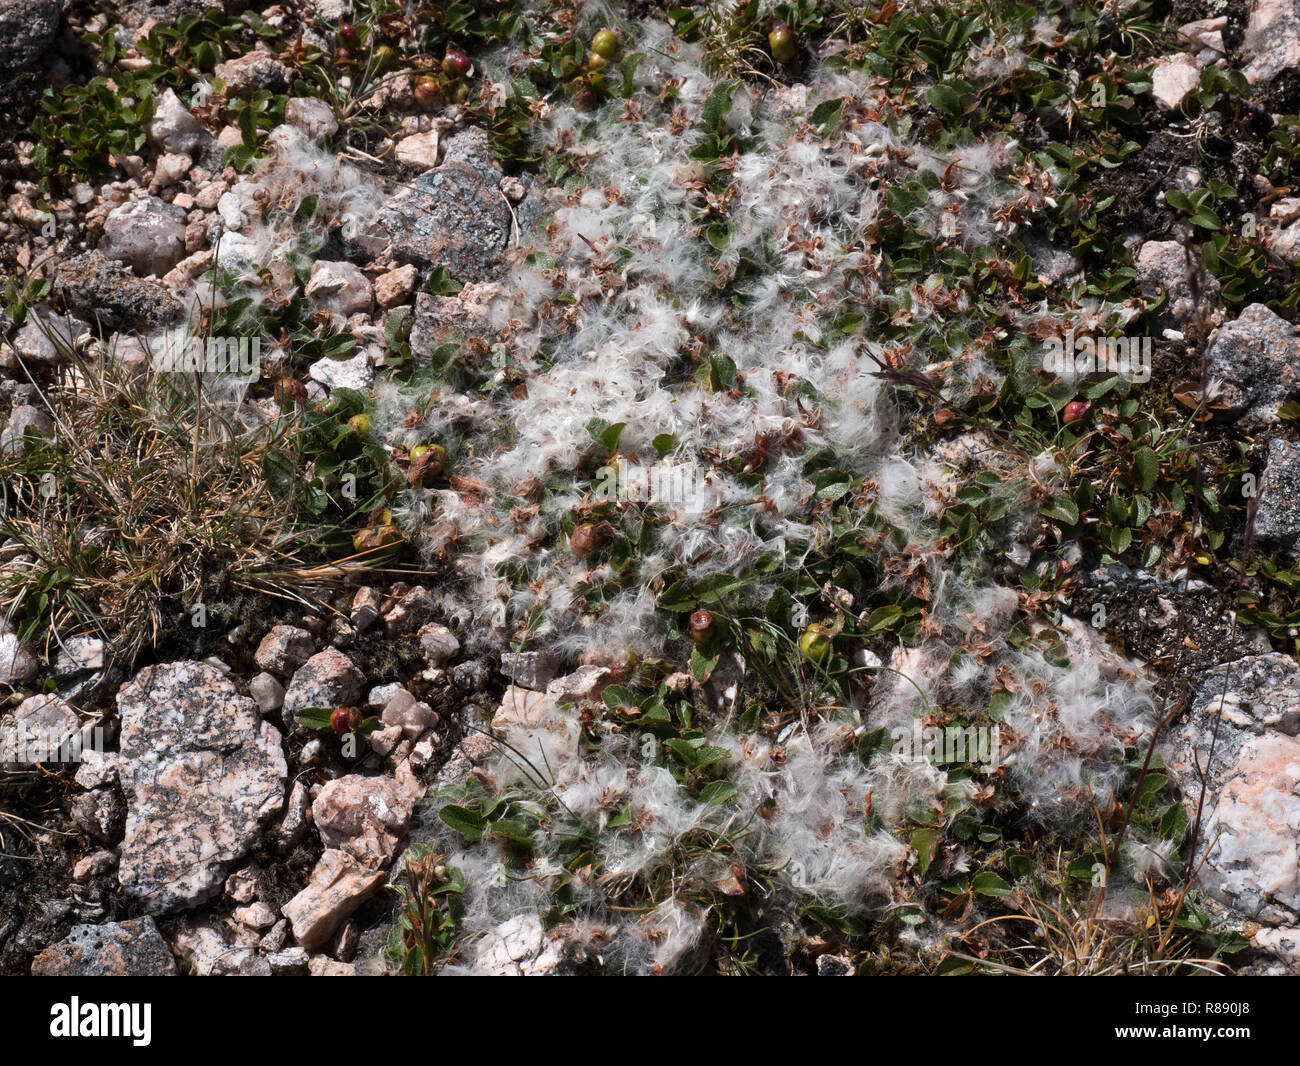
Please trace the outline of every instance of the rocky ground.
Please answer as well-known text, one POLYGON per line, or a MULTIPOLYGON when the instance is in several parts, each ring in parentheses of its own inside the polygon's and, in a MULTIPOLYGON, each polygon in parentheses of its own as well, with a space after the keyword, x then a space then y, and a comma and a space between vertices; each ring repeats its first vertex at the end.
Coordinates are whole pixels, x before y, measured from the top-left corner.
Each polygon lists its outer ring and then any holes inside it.
POLYGON ((940 4, 832 0, 677 7, 577 0, 241 3, 0 0, 0 467, 0 972, 42 974, 1087 973, 1300 972, 1300 277, 1300 186, 1300 0, 940 4), (1148 363, 1079 364, 1075 337, 1127 338, 1148 363), (916 750, 909 740, 956 730, 986 746, 916 750), (1062 336, 1069 365, 1043 357, 1062 336))

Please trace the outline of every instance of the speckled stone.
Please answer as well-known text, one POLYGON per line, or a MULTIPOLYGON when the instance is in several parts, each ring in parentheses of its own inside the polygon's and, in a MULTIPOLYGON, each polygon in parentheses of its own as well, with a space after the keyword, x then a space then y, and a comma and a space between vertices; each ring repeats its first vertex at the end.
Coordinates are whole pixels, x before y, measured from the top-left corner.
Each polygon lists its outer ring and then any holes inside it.
POLYGON ((353 774, 328 782, 312 805, 313 820, 326 847, 343 850, 371 869, 377 869, 390 861, 409 825, 414 799, 391 778, 381 776, 369 777, 353 774))
POLYGON ((61 0, 0 0, 0 74, 13 75, 31 69, 53 40, 59 25, 62 5, 61 0))
POLYGON ((332 849, 324 852, 307 885, 282 908, 283 915, 290 920, 296 941, 310 952, 324 943, 343 921, 380 887, 386 877, 383 871, 369 870, 345 851, 332 849))
POLYGON ((120 777, 127 804, 126 830, 121 849, 120 879, 124 891, 152 915, 193 907, 220 892, 230 866, 257 841, 265 824, 283 807, 287 769, 279 733, 261 718, 256 703, 238 693, 231 681, 213 665, 190 661, 147 667, 116 696, 121 720, 120 777))
POLYGON ((1218 330, 1208 351, 1209 375, 1224 384, 1220 402, 1229 414, 1241 417, 1245 426, 1277 422, 1277 409, 1281 402, 1300 390, 1300 340, 1296 327, 1261 304, 1251 304, 1238 317, 1218 330))
POLYGON ((444 266, 459 281, 485 281, 504 257, 511 235, 512 213, 498 186, 504 175, 491 156, 485 131, 473 127, 457 134, 449 140, 443 162, 435 169, 427 171, 389 201, 380 213, 379 228, 392 236, 392 252, 396 259, 426 266, 444 266))
POLYGON ((295 715, 300 711, 309 708, 333 708, 341 706, 354 706, 360 703, 365 677, 347 657, 335 649, 328 649, 311 657, 294 675, 285 694, 283 705, 283 717, 287 730, 299 730, 295 715))
POLYGON ((65 939, 43 950, 33 960, 31 970, 32 976, 176 976, 176 964, 151 916, 117 923, 99 925, 87 924, 74 926, 65 939))
POLYGON ((1300 549, 1300 446, 1278 439, 1269 442, 1268 460, 1258 487, 1258 506, 1254 521, 1254 537, 1259 544, 1275 546, 1294 556, 1300 549))
POLYGON ((180 317, 184 311, 182 303, 159 282, 134 277, 127 273, 122 263, 93 251, 64 260, 56 268, 52 295, 70 311, 82 314, 112 330, 128 327, 156 327, 180 317))

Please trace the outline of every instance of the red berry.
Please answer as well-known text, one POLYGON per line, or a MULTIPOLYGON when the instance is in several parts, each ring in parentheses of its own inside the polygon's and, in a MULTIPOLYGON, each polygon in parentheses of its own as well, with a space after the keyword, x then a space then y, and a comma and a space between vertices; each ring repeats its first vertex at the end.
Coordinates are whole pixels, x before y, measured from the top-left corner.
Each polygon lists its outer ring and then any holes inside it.
POLYGON ((1091 406, 1090 402, 1084 401, 1074 401, 1066 405, 1063 415, 1063 419, 1066 424, 1076 422, 1084 418, 1091 406))
POLYGON ((333 711, 330 717, 330 727, 336 733, 341 735, 347 733, 351 730, 350 719, 350 713, 353 709, 346 707, 339 707, 333 711))
POLYGON ((714 626, 714 619, 712 613, 706 610, 701 610, 691 613, 689 620, 689 627, 691 639, 697 643, 707 642, 712 637, 714 626))
POLYGON ((471 70, 471 62, 466 54, 457 49, 449 47, 442 62, 442 69, 449 78, 460 78, 466 76, 471 70))

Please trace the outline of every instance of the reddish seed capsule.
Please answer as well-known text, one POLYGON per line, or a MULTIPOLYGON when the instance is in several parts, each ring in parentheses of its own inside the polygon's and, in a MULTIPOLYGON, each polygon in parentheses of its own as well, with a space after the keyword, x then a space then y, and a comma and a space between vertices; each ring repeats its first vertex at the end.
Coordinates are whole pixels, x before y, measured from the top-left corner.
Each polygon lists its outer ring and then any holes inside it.
POLYGON ((278 381, 274 389, 274 397, 278 406, 283 409, 287 409, 296 404, 305 404, 307 400, 306 387, 299 381, 291 377, 285 376, 278 381))
POLYGON ((413 87, 413 94, 417 103, 422 107, 431 108, 435 106, 441 101, 442 95, 440 87, 436 79, 430 76, 422 76, 417 78, 413 87))
POLYGON ((577 525, 570 536, 570 547, 574 554, 580 558, 584 558, 596 551, 604 542, 609 530, 608 523, 583 522, 577 525))
POLYGON ((714 619, 712 613, 706 610, 693 612, 690 616, 689 623, 690 637, 697 643, 704 643, 712 636, 714 627, 714 619))
POLYGON ((1068 424, 1082 420, 1086 415, 1091 406, 1090 402, 1084 401, 1074 401, 1066 405, 1063 414, 1063 421, 1068 424))
POLYGON ((333 711, 330 717, 330 727, 336 733, 341 735, 351 731, 350 714, 353 709, 346 707, 339 707, 333 711))
POLYGON ((467 75, 471 69, 471 62, 466 54, 457 49, 448 48, 442 63, 442 69, 448 78, 461 78, 467 75))

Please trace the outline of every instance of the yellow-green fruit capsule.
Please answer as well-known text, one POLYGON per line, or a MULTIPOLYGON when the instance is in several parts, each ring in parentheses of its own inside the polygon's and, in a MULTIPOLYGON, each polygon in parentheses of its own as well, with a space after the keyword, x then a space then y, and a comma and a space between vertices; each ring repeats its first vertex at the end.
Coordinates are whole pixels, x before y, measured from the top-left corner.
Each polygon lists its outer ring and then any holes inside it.
POLYGON ((823 664, 831 655, 833 633, 825 626, 814 623, 806 628, 800 639, 799 645, 801 653, 810 661, 818 665, 823 664))
POLYGON ((778 63, 787 64, 794 62, 798 55, 798 45, 793 31, 784 22, 778 22, 769 33, 769 46, 773 57, 778 63))
POLYGON ((591 51, 596 55, 606 60, 610 60, 616 56, 619 50, 619 42, 617 34, 609 29, 602 29, 595 34, 591 42, 591 51))

